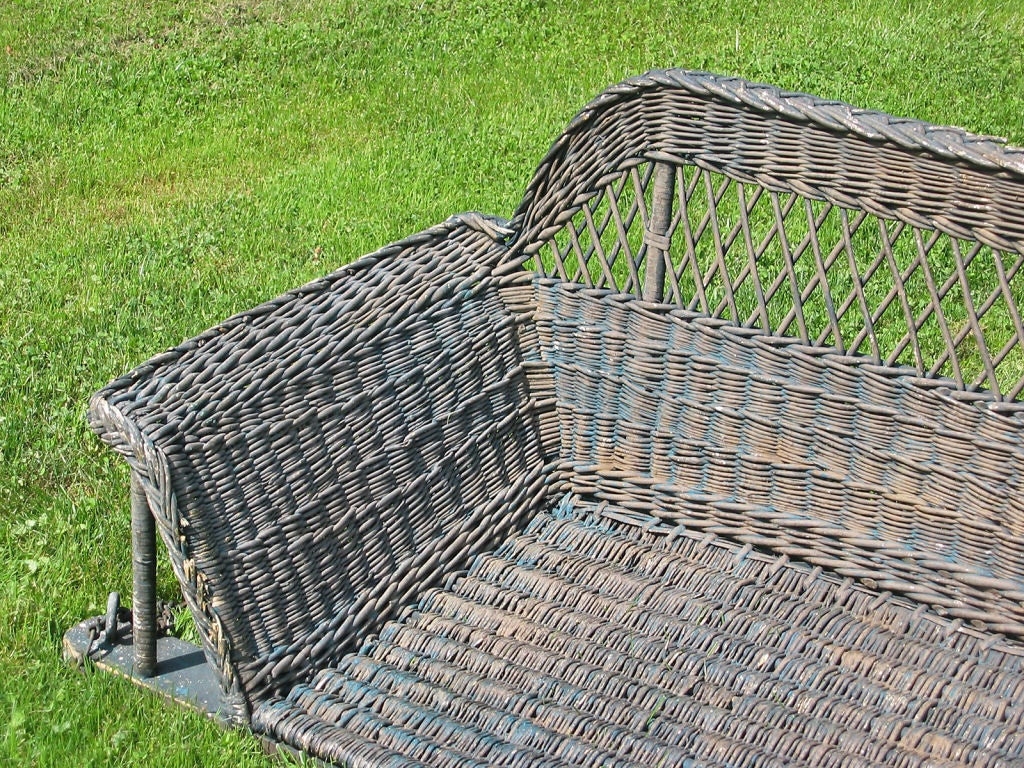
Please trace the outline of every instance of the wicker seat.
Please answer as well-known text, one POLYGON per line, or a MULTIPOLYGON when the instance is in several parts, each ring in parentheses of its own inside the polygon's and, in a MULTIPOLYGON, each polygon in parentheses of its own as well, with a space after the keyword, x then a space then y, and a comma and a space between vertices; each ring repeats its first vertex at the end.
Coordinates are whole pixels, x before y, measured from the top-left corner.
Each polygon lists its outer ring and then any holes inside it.
POLYGON ((963 633, 912 605, 720 539, 674 528, 646 530, 620 509, 567 497, 553 514, 539 514, 526 532, 511 537, 495 553, 477 557, 468 573, 446 589, 428 591, 404 617, 389 624, 360 651, 255 711, 252 724, 274 737, 347 764, 414 764, 557 765, 580 762, 602 765, 678 765, 690 758, 708 765, 764 764, 783 755, 797 765, 921 765, 927 760, 1003 766, 1022 755, 1022 656, 996 648, 983 633, 963 633))
POLYGON ((1024 153, 994 140, 705 73, 654 72, 611 88, 584 109, 545 157, 511 222, 465 213, 210 330, 108 385, 91 402, 90 423, 131 465, 136 578, 133 632, 137 674, 153 674, 155 664, 153 526, 163 539, 222 690, 219 712, 277 744, 338 765, 1023 765, 1024 705, 1024 330, 1018 306, 1024 263, 1024 153))

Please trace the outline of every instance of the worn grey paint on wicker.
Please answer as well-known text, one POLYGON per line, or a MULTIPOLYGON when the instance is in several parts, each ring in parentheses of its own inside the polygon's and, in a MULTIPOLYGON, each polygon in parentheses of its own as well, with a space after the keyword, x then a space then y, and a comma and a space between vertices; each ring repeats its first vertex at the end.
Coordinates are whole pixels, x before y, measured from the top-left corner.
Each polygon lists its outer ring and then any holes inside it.
POLYGON ((898 362, 914 367, 918 375, 954 378, 957 390, 990 390, 998 399, 1014 400, 1024 387, 1024 329, 1014 294, 1024 291, 1024 207, 1020 185, 1024 177, 1024 153, 954 129, 894 118, 738 80, 685 72, 650 73, 610 89, 580 113, 541 164, 512 223, 519 233, 518 251, 545 274, 587 283, 593 270, 597 286, 622 288, 640 294, 629 277, 643 271, 647 242, 631 253, 621 223, 635 216, 650 230, 643 193, 653 187, 649 165, 653 160, 676 167, 678 199, 670 232, 677 274, 669 273, 666 296, 682 306, 841 353, 860 352, 889 367, 898 362), (758 271, 748 264, 776 247, 781 261, 770 284, 758 285, 758 271), (731 201, 735 220, 727 228, 714 214, 725 206, 705 204, 692 221, 694 199, 701 197, 731 201), (874 327, 887 311, 897 316, 889 325, 905 331, 887 345, 874 327), (827 320, 810 336, 804 317, 813 301, 821 304, 827 320), (758 296, 749 314, 739 313, 732 299, 740 285, 758 296), (944 345, 932 354, 918 347, 929 326, 944 345), (1010 327, 998 335, 981 328, 987 311, 1010 327), (859 231, 879 241, 868 254, 851 241, 859 231), (893 250, 902 237, 914 261, 897 265, 893 250), (618 210, 618 197, 635 185, 633 210, 618 210), (765 313, 766 302, 770 310, 783 303, 789 311, 774 324, 765 313), (964 382, 962 364, 973 354, 982 361, 964 382), (920 287, 921 307, 909 306, 907 284, 920 287), (864 290, 883 283, 890 289, 875 302, 864 290), (848 287, 835 282, 839 270, 857 276, 848 287), (768 215, 759 228, 750 213, 760 205, 768 215), (592 268, 566 270, 567 254, 592 268), (563 248, 549 248, 563 231, 572 236, 563 248), (963 313, 954 323, 944 316, 951 305, 963 313), (612 277, 616 262, 629 270, 620 280, 612 277), (835 233, 829 241, 822 233, 830 216, 835 233), (690 292, 679 286, 685 276, 693 278, 690 292), (948 250, 949 265, 937 263, 942 250, 948 250), (790 243, 787 234, 796 228, 802 237, 790 243), (555 263, 546 265, 540 254, 553 253, 555 263), (714 288, 722 297, 707 301, 714 288))
POLYGON ((357 765, 685 765, 688 758, 701 765, 919 765, 1005 765, 1019 759, 1024 744, 1019 699, 1024 690, 1021 649, 997 648, 990 636, 962 631, 904 602, 859 588, 852 583, 700 532, 645 525, 626 510, 568 495, 552 513, 538 516, 525 533, 509 539, 497 552, 476 559, 469 573, 447 589, 428 591, 415 609, 388 625, 359 652, 255 712, 253 726, 313 753, 357 765))
MULTIPOLYGON (((240 718, 255 700, 288 687, 333 660, 426 584, 444 575, 442 565, 465 565, 473 552, 493 546, 545 498, 545 453, 536 413, 551 406, 527 396, 515 325, 502 307, 487 272, 505 251, 495 224, 471 214, 392 246, 287 296, 236 317, 111 384, 94 398, 90 416, 102 436, 124 454, 140 476, 197 624, 240 718)), ((529 281, 524 274, 505 283, 529 281)))
POLYGON ((748 761, 786 754, 810 764, 917 763, 927 758, 977 764, 1022 759, 1020 641, 1024 636, 1024 525, 1020 472, 1024 333, 1017 303, 1024 264, 1024 153, 980 137, 704 73, 655 72, 612 87, 584 109, 544 158, 509 227, 472 213, 388 247, 330 276, 234 318, 112 383, 94 398, 89 416, 97 433, 129 459, 236 716, 284 742, 350 764, 648 762, 656 754, 748 761), (634 585, 645 601, 690 582, 723 626, 670 600, 656 613, 637 612, 617 590, 657 551, 668 569, 634 585), (560 618, 578 620, 587 664, 539 641, 559 629, 560 618), (659 633, 669 657, 629 651, 630 633, 659 633), (688 663, 714 657, 715 679, 688 663), (797 622, 795 634, 771 634, 777 623, 797 622), (822 714, 799 719, 818 700, 822 714), (959 703, 935 710, 935 696, 959 703))

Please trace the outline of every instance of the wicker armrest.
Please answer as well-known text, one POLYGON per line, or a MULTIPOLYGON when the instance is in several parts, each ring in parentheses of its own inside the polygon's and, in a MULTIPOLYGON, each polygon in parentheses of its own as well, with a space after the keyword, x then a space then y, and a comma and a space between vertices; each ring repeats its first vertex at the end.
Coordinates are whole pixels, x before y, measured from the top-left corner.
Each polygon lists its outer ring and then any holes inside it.
POLYGON ((245 718, 255 700, 284 690, 352 648, 443 571, 465 567, 474 553, 501 540, 544 496, 544 452, 537 419, 538 401, 529 393, 516 316, 501 296, 526 276, 493 277, 492 268, 506 253, 499 223, 471 213, 394 244, 335 273, 226 322, 139 367, 100 391, 90 404, 91 427, 130 462, 138 495, 145 494, 212 663, 237 717, 245 718))

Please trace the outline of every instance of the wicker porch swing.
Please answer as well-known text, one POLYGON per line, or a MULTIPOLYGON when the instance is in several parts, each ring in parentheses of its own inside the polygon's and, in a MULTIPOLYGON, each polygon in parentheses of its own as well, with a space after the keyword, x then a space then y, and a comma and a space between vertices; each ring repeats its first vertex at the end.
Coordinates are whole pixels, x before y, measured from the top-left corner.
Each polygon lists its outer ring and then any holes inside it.
POLYGON ((68 631, 66 650, 253 730, 270 744, 346 766, 1024 765, 1024 328, 1019 307, 1024 275, 1024 152, 994 140, 715 75, 676 70, 650 73, 610 88, 585 107, 545 156, 512 220, 462 214, 225 322, 121 377, 95 395, 88 413, 93 429, 131 465, 135 593, 131 627, 118 610, 68 631), (202 639, 203 652, 156 632, 155 531, 163 541, 202 639))

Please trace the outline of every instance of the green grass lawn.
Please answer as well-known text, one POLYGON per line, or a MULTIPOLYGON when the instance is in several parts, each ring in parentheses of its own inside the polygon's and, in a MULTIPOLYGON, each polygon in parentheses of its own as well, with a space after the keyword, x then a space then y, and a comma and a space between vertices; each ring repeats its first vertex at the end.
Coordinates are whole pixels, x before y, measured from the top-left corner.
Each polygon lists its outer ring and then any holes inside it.
MULTIPOLYGON (((1024 18, 1017 0, 1006 1, 656 0, 647 3, 430 0, 355 3, 305 0, 149 0, 8 0, 0 5, 0 765, 251 766, 267 763, 254 739, 172 709, 115 679, 69 670, 60 659, 60 638, 66 626, 101 611, 109 589, 131 592, 126 470, 85 428, 84 413, 90 393, 131 366, 228 316, 463 209, 510 215, 538 160, 576 110, 607 84, 651 68, 679 66, 729 73, 940 123, 952 123, 1024 143, 1024 18)), ((161 593, 173 598, 175 585, 165 571, 161 593)))

